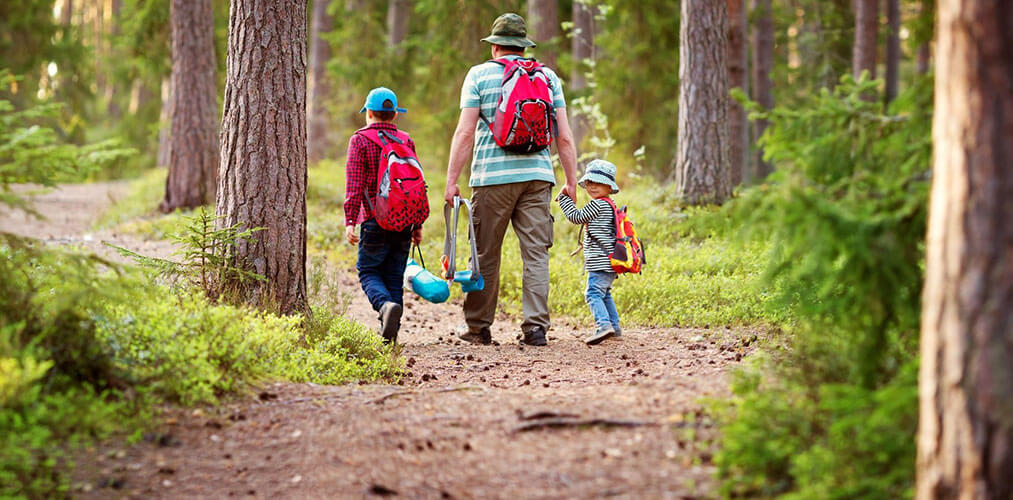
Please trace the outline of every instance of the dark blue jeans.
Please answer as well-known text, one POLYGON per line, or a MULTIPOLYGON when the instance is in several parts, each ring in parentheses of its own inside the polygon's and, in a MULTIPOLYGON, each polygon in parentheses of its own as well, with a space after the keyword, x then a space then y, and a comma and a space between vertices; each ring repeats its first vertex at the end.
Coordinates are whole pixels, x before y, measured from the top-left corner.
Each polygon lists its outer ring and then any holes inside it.
POLYGON ((373 308, 378 311, 385 302, 394 302, 403 305, 403 277, 411 245, 411 231, 397 232, 383 230, 373 218, 362 223, 360 227, 360 239, 358 245, 358 253, 357 268, 360 284, 373 308))

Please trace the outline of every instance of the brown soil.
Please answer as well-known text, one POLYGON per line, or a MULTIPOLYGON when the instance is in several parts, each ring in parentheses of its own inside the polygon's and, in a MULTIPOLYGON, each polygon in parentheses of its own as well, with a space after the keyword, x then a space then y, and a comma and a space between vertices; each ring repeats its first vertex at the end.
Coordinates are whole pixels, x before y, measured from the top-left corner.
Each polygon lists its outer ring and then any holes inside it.
MULTIPOLYGON (((514 337, 519 328, 515 318, 501 317, 493 327, 494 346, 465 345, 455 339, 463 321, 459 303, 432 305, 409 293, 400 340, 409 373, 402 385, 357 385, 271 384, 252 397, 214 408, 168 409, 165 421, 136 446, 114 439, 84 454, 78 461, 73 494, 82 498, 214 498, 237 497, 295 498, 368 498, 384 496, 411 498, 692 498, 716 496, 711 457, 715 432, 700 399, 725 396, 727 369, 743 357, 755 332, 736 330, 700 330, 629 327, 623 337, 591 348, 579 341, 591 328, 557 319, 546 348, 520 347, 514 337)), ((43 235, 53 242, 79 242, 91 221, 100 203, 123 188, 112 183, 68 187, 39 199, 38 208, 61 217, 68 206, 77 215, 33 224, 32 235, 43 235)), ((337 280, 341 287, 355 292, 347 314, 369 326, 379 325, 351 273, 344 270, 337 280)), ((101 234, 127 247, 144 248, 129 235, 101 234)), ((9 216, 2 216, 0 230, 11 231, 15 225, 9 216)))

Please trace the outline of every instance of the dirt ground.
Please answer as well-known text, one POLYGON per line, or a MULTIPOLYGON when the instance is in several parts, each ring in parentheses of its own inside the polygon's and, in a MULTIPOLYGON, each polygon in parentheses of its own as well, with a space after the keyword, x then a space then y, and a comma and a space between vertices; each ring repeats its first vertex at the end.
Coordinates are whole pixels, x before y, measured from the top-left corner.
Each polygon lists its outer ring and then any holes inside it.
MULTIPOLYGON (((517 344, 518 319, 502 315, 493 328, 494 346, 471 346, 455 340, 464 322, 459 303, 429 304, 409 293, 400 339, 409 373, 402 385, 356 385, 273 384, 263 387, 257 396, 213 408, 169 409, 165 421, 138 444, 128 445, 119 437, 83 454, 78 461, 72 495, 81 498, 376 498, 708 498, 716 496, 711 458, 714 429, 700 402, 704 398, 720 398, 727 394, 726 372, 748 352, 757 332, 738 330, 703 330, 627 327, 623 337, 591 348, 579 341, 591 329, 557 318, 546 348, 522 347, 517 344)), ((103 239, 149 254, 168 254, 166 246, 108 232, 88 233, 91 222, 109 199, 124 193, 120 183, 70 186, 37 198, 37 207, 50 218, 46 223, 19 218, 18 214, 0 215, 0 230, 35 236, 54 244, 78 244, 92 250, 103 239)), ((372 328, 379 324, 351 273, 345 271, 337 279, 339 286, 355 291, 348 314, 372 328)))

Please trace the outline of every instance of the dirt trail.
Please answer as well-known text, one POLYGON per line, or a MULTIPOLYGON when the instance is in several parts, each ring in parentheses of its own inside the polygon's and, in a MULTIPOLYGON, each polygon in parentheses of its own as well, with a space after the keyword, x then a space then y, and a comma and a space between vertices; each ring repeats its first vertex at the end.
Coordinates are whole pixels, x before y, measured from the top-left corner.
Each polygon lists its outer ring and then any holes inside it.
MULTIPOLYGON (((545 348, 519 347, 514 337, 519 328, 514 318, 501 317, 493 329, 495 346, 470 346, 453 339, 463 320, 459 304, 430 305, 409 294, 400 340, 410 373, 403 385, 352 385, 274 384, 263 388, 258 397, 214 408, 172 411, 160 431, 137 445, 110 442, 79 460, 73 495, 83 498, 214 498, 237 497, 292 498, 368 498, 384 496, 410 498, 702 498, 715 496, 709 443, 714 434, 710 420, 700 409, 699 399, 726 394, 726 372, 749 348, 740 339, 756 336, 747 331, 628 328, 623 337, 590 349, 577 338, 590 330, 556 322, 545 348)), ((61 214, 73 197, 72 211, 95 215, 103 201, 123 188, 115 183, 66 188, 39 199, 38 207, 45 213, 61 214)), ((35 224, 32 232, 56 242, 79 242, 91 223, 88 217, 76 217, 35 224)), ((378 324, 352 274, 346 272, 337 279, 342 287, 355 291, 348 314, 372 328, 378 324)), ((128 235, 101 234, 124 247, 145 249, 128 235)), ((11 217, 0 215, 0 229, 11 231, 11 217)))

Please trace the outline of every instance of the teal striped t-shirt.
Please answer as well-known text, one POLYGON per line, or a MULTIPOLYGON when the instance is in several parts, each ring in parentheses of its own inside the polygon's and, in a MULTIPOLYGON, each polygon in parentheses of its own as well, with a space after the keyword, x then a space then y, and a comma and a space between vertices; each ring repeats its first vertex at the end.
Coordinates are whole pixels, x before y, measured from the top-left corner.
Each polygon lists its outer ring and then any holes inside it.
MULTIPOLYGON (((540 180, 555 184, 555 178, 550 157, 550 148, 531 154, 523 154, 508 152, 496 145, 491 132, 486 124, 481 119, 477 122, 469 186, 476 187, 540 180)), ((482 115, 491 122, 495 114, 495 108, 502 93, 503 65, 491 62, 486 62, 472 67, 465 78, 462 88, 460 105, 461 109, 479 107, 482 115)), ((552 69, 545 67, 545 72, 552 84, 553 104, 558 113, 564 112, 565 102, 561 83, 558 77, 552 69)), ((506 58, 516 58, 521 56, 510 55, 506 58)))

